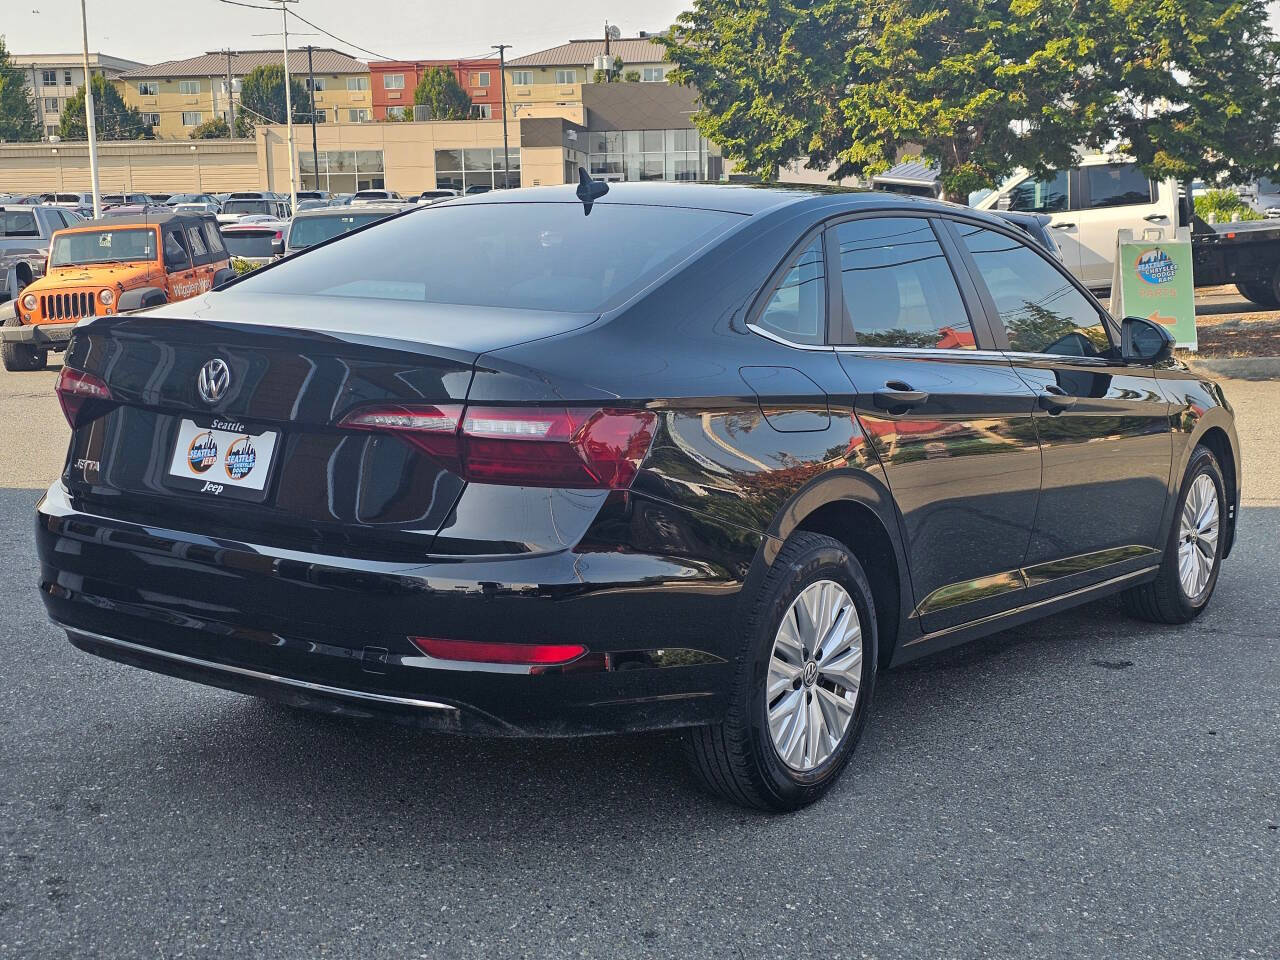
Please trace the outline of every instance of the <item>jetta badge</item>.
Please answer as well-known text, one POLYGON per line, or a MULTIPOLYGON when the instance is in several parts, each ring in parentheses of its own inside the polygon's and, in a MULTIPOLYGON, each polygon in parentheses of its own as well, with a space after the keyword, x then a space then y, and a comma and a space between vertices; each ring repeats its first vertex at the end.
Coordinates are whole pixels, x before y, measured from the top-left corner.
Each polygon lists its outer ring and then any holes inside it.
POLYGON ((220 401, 226 394, 231 382, 230 370, 226 362, 218 357, 208 361, 201 367, 197 380, 197 388, 202 399, 209 404, 214 404, 220 401))

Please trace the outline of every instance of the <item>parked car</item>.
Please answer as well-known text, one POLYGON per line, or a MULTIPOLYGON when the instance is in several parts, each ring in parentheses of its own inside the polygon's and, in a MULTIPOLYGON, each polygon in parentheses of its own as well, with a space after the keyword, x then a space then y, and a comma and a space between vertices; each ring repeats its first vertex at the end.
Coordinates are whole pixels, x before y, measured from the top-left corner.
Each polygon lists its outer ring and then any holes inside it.
POLYGON ((451 199, 460 195, 458 190, 447 188, 441 188, 437 189, 424 191, 417 197, 416 202, 425 205, 451 199))
POLYGON ((99 196, 104 210, 119 206, 132 205, 145 208, 156 205, 150 196, 144 193, 127 193, 123 194, 108 194, 99 196))
POLYGON ((43 369, 50 350, 65 350, 75 324, 86 317, 109 316, 193 297, 235 276, 213 216, 153 213, 141 218, 88 221, 56 232, 51 241, 46 275, 27 286, 16 302, 15 314, 0 329, 0 350, 5 368, 12 371, 43 369))
POLYGON ((327 208, 331 205, 329 201, 318 199, 299 199, 295 212, 295 214, 303 211, 327 208))
POLYGON ((85 217, 92 217, 93 211, 93 200, 92 193, 86 192, 78 193, 50 193, 41 195, 42 204, 53 205, 73 210, 79 215, 85 217))
POLYGON ((232 257, 258 264, 270 262, 280 251, 284 233, 288 228, 288 220, 274 215, 246 215, 234 223, 221 225, 221 230, 224 241, 232 257))
POLYGON ((878 669, 1119 591, 1129 612, 1162 623, 1185 623, 1204 611, 1237 529, 1240 459, 1232 415, 1219 388, 1172 359, 1168 333, 1141 317, 1115 322, 1057 260, 1003 219, 952 205, 895 196, 704 185, 586 183, 484 196, 420 209, 240 278, 215 293, 134 317, 96 317, 76 329, 58 388, 72 432, 65 469, 36 508, 41 599, 76 647, 130 665, 338 713, 386 717, 455 733, 560 735, 684 728, 697 768, 712 788, 739 804, 789 810, 817 799, 840 775, 865 724, 878 669))
POLYGON ((192 214, 208 214, 216 216, 220 211, 220 206, 214 201, 210 200, 206 202, 183 202, 165 205, 174 212, 192 214))
POLYGON ((322 201, 327 204, 331 200, 331 195, 328 191, 318 190, 304 190, 296 192, 296 198, 300 203, 303 201, 322 201))
POLYGON ((176 206, 180 204, 195 203, 208 204, 212 205, 215 209, 220 209, 221 203, 215 195, 204 193, 182 193, 170 195, 165 203, 170 206, 176 206))
POLYGON ((82 222, 80 217, 72 210, 58 206, 3 204, 0 208, 0 320, 9 325, 17 323, 14 313, 14 303, 25 288, 44 274, 52 238, 57 231, 82 222))
POLYGON ((976 205, 978 209, 1047 214, 1065 264, 1074 275, 1092 289, 1109 289, 1112 281, 1117 231, 1125 227, 1141 238, 1145 228, 1162 227, 1169 233, 1186 218, 1180 215, 1178 183, 1174 180, 1153 181, 1132 161, 1105 155, 1085 156, 1076 169, 1055 171, 1047 181, 1026 173, 1013 177, 976 205))
POLYGON ((399 202, 403 200, 399 192, 382 189, 369 189, 356 192, 351 201, 351 205, 376 204, 383 204, 391 202, 399 202))
POLYGON ((248 216, 265 216, 286 221, 290 215, 289 201, 269 193, 257 194, 236 193, 231 195, 222 205, 221 211, 217 216, 218 222, 225 225, 235 223, 248 216))
POLYGON ((1017 227, 1033 240, 1061 261, 1063 257, 1051 230, 1052 218, 1046 214, 1000 211, 995 214, 1017 227))
POLYGON ((277 254, 290 255, 315 245, 399 214, 412 207, 404 205, 385 205, 377 206, 369 204, 354 208, 326 208, 300 212, 292 218, 285 233, 276 250, 277 254))

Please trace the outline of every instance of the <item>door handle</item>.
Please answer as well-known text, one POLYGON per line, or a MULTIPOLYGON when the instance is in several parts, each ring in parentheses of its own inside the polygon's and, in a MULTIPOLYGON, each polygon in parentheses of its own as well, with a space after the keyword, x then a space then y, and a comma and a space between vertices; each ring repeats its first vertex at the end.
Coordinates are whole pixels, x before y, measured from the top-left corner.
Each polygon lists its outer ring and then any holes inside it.
POLYGON ((1161 214, 1151 214, 1145 216, 1143 219, 1148 222, 1157 223, 1168 223, 1168 216, 1161 214))
POLYGON ((1059 387, 1052 385, 1046 387, 1044 391, 1038 395, 1038 406, 1043 410, 1053 415, 1059 414, 1065 410, 1075 405, 1077 398, 1067 394, 1059 387))
POLYGON ((1077 224, 1070 222, 1066 222, 1062 223, 1057 223, 1051 224, 1052 228, 1056 230, 1074 229, 1077 224))
POLYGON ((886 382, 885 387, 873 393, 873 400, 877 407, 888 411, 905 410, 925 404, 929 398, 929 393, 925 391, 914 390, 907 384, 897 381, 886 382))

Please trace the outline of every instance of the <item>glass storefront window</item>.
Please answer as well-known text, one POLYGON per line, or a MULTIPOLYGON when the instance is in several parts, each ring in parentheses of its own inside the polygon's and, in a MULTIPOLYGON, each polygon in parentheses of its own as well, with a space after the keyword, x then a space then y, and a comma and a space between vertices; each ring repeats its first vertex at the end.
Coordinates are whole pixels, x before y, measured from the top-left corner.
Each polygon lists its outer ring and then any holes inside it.
POLYGON ((507 171, 502 148, 469 148, 435 151, 436 188, 475 192, 520 186, 520 157, 518 146, 510 149, 511 171, 507 171))
POLYGON ((385 189, 384 160, 382 151, 320 151, 313 162, 311 151, 299 151, 299 167, 303 189, 326 190, 332 193, 353 193, 361 189, 385 189))
POLYGON ((615 180, 691 180, 706 179, 708 175, 708 145, 694 128, 634 131, 599 131, 588 134, 589 169, 592 176, 615 180))

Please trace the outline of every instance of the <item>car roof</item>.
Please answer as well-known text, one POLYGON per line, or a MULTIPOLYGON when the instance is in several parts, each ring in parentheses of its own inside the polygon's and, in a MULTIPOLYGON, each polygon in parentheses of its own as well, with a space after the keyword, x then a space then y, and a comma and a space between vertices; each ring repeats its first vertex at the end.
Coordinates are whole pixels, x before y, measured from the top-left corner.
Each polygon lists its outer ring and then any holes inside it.
POLYGON ((214 220, 214 215, 209 213, 189 213, 177 211, 166 211, 159 208, 150 208, 153 212, 103 217, 95 220, 91 219, 67 229, 81 229, 97 227, 121 228, 131 226, 154 226, 177 222, 187 226, 214 220))
POLYGON ((356 208, 348 206, 326 206, 299 211, 295 214, 293 219, 300 219, 321 218, 327 216, 342 216, 365 215, 371 213, 385 212, 390 215, 402 212, 407 209, 414 209, 412 204, 393 203, 385 204, 366 204, 356 208))

